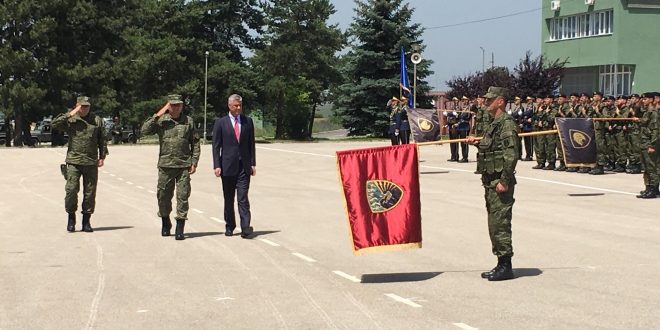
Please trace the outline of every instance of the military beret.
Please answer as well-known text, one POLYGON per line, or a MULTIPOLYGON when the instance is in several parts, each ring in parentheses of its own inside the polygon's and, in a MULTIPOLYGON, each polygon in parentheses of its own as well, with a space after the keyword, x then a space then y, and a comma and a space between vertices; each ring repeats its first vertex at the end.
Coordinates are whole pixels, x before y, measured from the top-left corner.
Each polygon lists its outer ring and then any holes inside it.
POLYGON ((558 97, 565 98, 566 98, 566 95, 562 93, 563 94, 559 94, 558 97))
POLYGON ((640 96, 643 98, 653 98, 654 96, 652 92, 647 92, 645 93, 644 93, 640 96))
POLYGON ((578 97, 581 96, 577 93, 572 93, 571 92, 570 97, 578 97))
POLYGON ((86 96, 81 96, 77 98, 77 103, 82 106, 90 106, 90 98, 86 96))
POLYGON ((168 95, 168 100, 170 104, 183 104, 182 97, 181 95, 177 94, 170 94, 172 95, 168 95))
POLYGON ((603 93, 599 91, 595 91, 594 93, 593 91, 593 96, 594 96, 598 95, 602 97, 603 95, 603 93))
POLYGON ((619 98, 618 99, 628 100, 629 98, 629 97, 625 95, 621 95, 617 97, 619 98))
POLYGON ((635 93, 636 94, 632 94, 631 93, 630 98, 640 98, 640 95, 635 93))
POLYGON ((585 97, 589 98, 590 96, 588 93, 584 92, 583 91, 580 95, 580 97, 585 97))
POLYGON ((610 96, 607 97, 607 100, 613 101, 617 99, 615 97, 610 95, 610 96))

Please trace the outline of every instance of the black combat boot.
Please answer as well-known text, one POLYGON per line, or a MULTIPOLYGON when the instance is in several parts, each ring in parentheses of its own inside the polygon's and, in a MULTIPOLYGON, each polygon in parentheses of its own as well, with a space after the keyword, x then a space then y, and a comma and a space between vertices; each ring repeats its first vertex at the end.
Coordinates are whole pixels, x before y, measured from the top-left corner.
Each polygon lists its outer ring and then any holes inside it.
POLYGON ((637 164, 635 164, 634 166, 633 164, 631 171, 627 173, 632 174, 639 174, 643 171, 641 169, 641 165, 637 164))
POLYGON ((610 163, 609 163, 603 167, 603 170, 606 171, 610 172, 614 170, 615 167, 610 163))
POLYGON ((512 268, 511 257, 499 257, 500 267, 495 270, 488 278, 489 281, 499 281, 513 279, 514 275, 512 268))
POLYGON ((68 218, 67 231, 70 232, 75 232, 76 218, 76 217, 75 213, 68 213, 68 218))
POLYGON ((576 172, 578 173, 585 174, 590 173, 590 168, 586 167, 580 167, 580 169, 576 172))
POLYGON ((90 223, 91 214, 87 213, 83 213, 82 227, 82 231, 87 232, 93 232, 93 230, 90 223))
POLYGON ((501 258, 498 258, 498 262, 496 266, 492 269, 490 271, 484 272, 481 273, 481 277, 485 279, 486 279, 498 270, 501 266, 501 258))
POLYGON ((176 221, 175 238, 177 240, 185 240, 184 233, 185 220, 181 220, 177 219, 176 221))
POLYGON ((553 170, 557 167, 555 167, 555 163, 548 163, 548 165, 547 166, 542 169, 544 170, 553 170))
POLYGON ((645 198, 642 196, 644 196, 649 193, 653 186, 649 185, 644 186, 646 187, 645 190, 640 191, 640 194, 635 196, 637 197, 635 198, 645 198))
POLYGON ((568 167, 566 170, 566 172, 570 172, 573 173, 578 172, 578 167, 568 167))
POLYGON ((170 236, 171 236, 171 232, 172 224, 169 216, 164 216, 166 217, 161 217, 162 219, 162 225, 161 234, 163 237, 170 236))
POLYGON ((616 164, 616 166, 613 171, 616 173, 621 173, 626 172, 626 169, 624 165, 619 163, 620 164, 616 164))
POLYGON ((534 169, 543 169, 544 167, 544 163, 537 163, 537 165, 531 168, 534 169))
POLYGON ((599 165, 598 165, 592 169, 589 173, 589 174, 594 175, 600 175, 604 174, 604 170, 603 166, 599 165))
POLYGON ((650 189, 646 194, 642 194, 642 197, 640 198, 647 199, 657 198, 658 194, 658 184, 654 185, 650 185, 650 189))

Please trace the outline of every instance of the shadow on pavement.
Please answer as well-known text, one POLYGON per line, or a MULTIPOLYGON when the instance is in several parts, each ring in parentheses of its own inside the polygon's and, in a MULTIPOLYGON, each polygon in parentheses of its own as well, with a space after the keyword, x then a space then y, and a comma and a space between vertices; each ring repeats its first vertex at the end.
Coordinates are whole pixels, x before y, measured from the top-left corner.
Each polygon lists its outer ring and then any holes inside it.
POLYGON ((224 232, 194 232, 192 233, 186 233, 184 234, 185 238, 195 238, 208 236, 223 235, 224 235, 224 232))
POLYGON ((515 278, 528 277, 538 276, 544 273, 543 272, 542 270, 537 268, 514 268, 513 270, 515 278))
POLYGON ((424 172, 420 172, 420 174, 446 174, 451 172, 448 171, 428 171, 424 172))
POLYGON ((266 235, 267 235, 280 232, 279 230, 276 230, 272 231, 254 231, 250 236, 251 238, 255 238, 259 236, 266 235))
POLYGON ((417 272, 413 273, 400 273, 378 274, 366 274, 362 275, 361 279, 361 283, 383 283, 406 282, 415 282, 428 280, 433 278, 443 273, 441 272, 417 272))
POLYGON ((96 231, 110 231, 117 230, 128 229, 135 228, 132 226, 115 226, 113 227, 94 227, 93 230, 96 231))

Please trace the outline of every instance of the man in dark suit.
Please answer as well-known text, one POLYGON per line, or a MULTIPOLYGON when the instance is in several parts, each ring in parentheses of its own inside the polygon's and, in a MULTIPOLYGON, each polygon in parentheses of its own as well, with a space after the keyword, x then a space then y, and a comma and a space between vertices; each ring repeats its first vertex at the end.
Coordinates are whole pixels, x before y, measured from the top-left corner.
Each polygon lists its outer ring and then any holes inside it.
POLYGON ((226 225, 225 236, 232 236, 236 225, 234 207, 234 199, 238 194, 238 208, 239 212, 242 238, 249 238, 254 231, 250 225, 251 217, 248 195, 250 176, 256 175, 256 167, 254 125, 252 119, 242 114, 242 96, 233 93, 228 100, 229 115, 216 119, 213 130, 213 164, 216 177, 221 177, 222 181, 224 200, 224 217, 226 225))

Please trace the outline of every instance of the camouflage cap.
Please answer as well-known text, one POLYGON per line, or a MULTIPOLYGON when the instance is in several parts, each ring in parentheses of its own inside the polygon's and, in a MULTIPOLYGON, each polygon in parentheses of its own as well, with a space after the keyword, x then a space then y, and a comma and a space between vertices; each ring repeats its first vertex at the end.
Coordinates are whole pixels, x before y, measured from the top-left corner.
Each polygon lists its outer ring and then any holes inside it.
POLYGON ((499 97, 505 97, 506 93, 507 92, 505 88, 491 86, 490 88, 489 86, 487 93, 483 96, 488 99, 499 97))
POLYGON ((77 98, 77 103, 82 106, 89 106, 91 105, 89 99, 90 101, 89 97, 85 96, 81 96, 77 98))
POLYGON ((170 94, 172 95, 168 95, 168 100, 170 104, 183 104, 182 97, 181 95, 177 94, 170 94))

